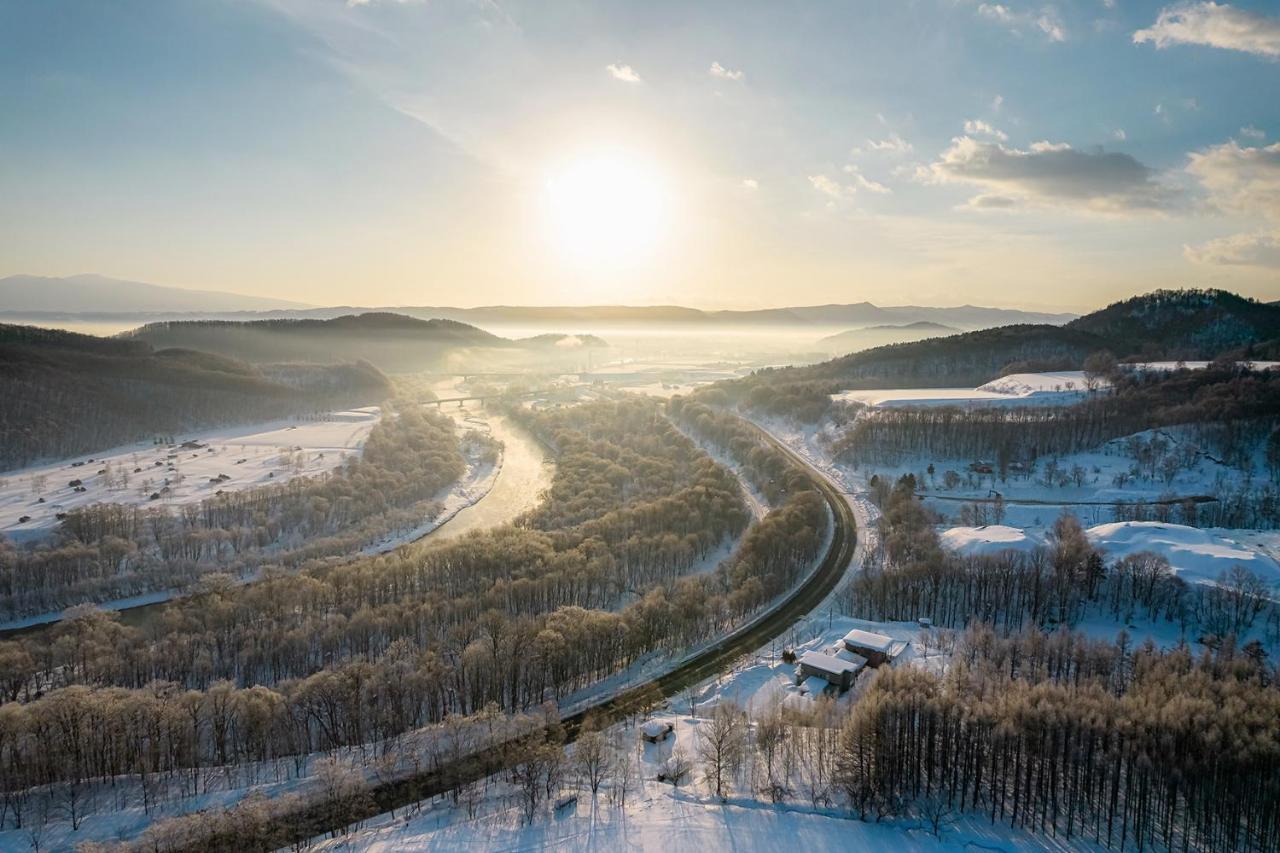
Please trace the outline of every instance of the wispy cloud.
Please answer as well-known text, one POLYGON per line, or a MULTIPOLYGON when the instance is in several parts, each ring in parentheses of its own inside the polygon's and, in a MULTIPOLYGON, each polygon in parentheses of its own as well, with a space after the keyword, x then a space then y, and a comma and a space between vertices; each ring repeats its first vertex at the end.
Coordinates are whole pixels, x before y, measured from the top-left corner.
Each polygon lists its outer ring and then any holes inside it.
POLYGON ((1280 268, 1280 231, 1250 233, 1233 235, 1211 240, 1197 246, 1183 246, 1184 257, 1196 263, 1221 266, 1251 266, 1267 268, 1280 268))
POLYGON ((759 190, 759 182, 753 178, 744 178, 741 183, 742 188, 751 191, 759 190))
POLYGON ((843 171, 850 176, 856 187, 878 194, 888 194, 892 192, 890 188, 883 184, 868 178, 862 174, 860 168, 852 163, 843 167, 843 171))
POLYGON ((741 70, 732 70, 724 67, 718 61, 714 61, 710 66, 709 73, 714 77, 721 79, 735 81, 740 81, 744 79, 744 72, 741 70))
POLYGON ((1275 60, 1280 58, 1280 18, 1213 2, 1181 3, 1162 9, 1151 27, 1133 33, 1133 43, 1151 43, 1161 49, 1176 45, 1200 45, 1255 54, 1275 60))
POLYGON ((1218 209, 1228 213, 1252 216, 1261 216, 1280 221, 1280 142, 1269 146, 1246 147, 1233 140, 1190 154, 1186 171, 1198 180, 1207 194, 1209 203, 1218 209))
MULTIPOLYGON (((913 149, 912 144, 904 139, 898 133, 893 133, 881 140, 868 139, 866 143, 867 150, 885 153, 900 154, 910 153, 913 149)), ((861 149, 854 148, 852 154, 861 153, 861 149)))
POLYGON ((1016 9, 1002 3, 992 3, 982 2, 976 7, 979 16, 1003 25, 1016 35, 1022 35, 1025 31, 1038 32, 1053 42, 1063 42, 1067 40, 1067 31, 1056 8, 1051 5, 1046 5, 1037 10, 1016 9))
POLYGON ((612 64, 606 65, 606 70, 612 78, 630 84, 637 84, 643 82, 641 76, 630 65, 622 64, 612 64))

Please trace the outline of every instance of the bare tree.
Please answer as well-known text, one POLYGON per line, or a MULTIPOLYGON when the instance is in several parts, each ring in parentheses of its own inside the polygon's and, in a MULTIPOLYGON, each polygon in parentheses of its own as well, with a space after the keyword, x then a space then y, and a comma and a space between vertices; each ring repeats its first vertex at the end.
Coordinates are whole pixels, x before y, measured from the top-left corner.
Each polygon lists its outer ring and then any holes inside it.
POLYGON ((609 775, 612 757, 604 737, 599 731, 593 731, 585 734, 578 739, 574 748, 574 763, 587 782, 593 797, 597 796, 601 783, 609 775))
POLYGON ((717 704, 710 720, 699 729, 698 753, 708 783, 713 786, 716 797, 723 797, 726 779, 732 769, 740 765, 746 744, 747 725, 744 712, 734 702, 722 701, 717 704))

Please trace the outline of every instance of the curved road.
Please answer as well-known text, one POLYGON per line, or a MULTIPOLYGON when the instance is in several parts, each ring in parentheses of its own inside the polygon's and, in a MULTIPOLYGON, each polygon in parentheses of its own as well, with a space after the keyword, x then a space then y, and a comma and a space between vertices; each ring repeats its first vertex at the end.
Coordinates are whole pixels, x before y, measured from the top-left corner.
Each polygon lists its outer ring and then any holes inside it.
MULTIPOLYGON (((643 710, 660 698, 670 697, 730 666, 737 658, 753 652, 784 633, 794 622, 818 608, 837 587, 854 558, 860 559, 855 515, 843 492, 807 460, 751 421, 745 421, 756 429, 764 440, 780 451, 809 476, 831 510, 833 528, 828 550, 817 567, 787 596, 763 613, 658 677, 622 690, 561 720, 568 741, 575 739, 588 715, 607 724, 643 710)), ((470 756, 464 763, 380 784, 370 789, 371 803, 357 812, 338 814, 327 804, 308 805, 293 816, 274 822, 272 835, 247 846, 251 849, 274 849, 301 842, 358 821, 447 792, 461 782, 477 780, 506 769, 519 753, 519 744, 507 742, 470 756)), ((244 838, 204 838, 197 849, 232 850, 242 853, 246 848, 244 838)))

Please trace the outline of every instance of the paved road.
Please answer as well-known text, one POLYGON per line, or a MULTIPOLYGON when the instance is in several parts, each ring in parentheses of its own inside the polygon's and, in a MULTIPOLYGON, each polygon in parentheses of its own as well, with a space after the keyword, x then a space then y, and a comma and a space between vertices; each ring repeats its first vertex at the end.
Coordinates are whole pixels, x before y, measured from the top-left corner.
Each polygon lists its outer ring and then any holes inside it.
MULTIPOLYGON (((862 552, 858 549, 857 518, 844 492, 821 470, 757 425, 761 437, 806 471, 830 508, 833 527, 827 550, 818 566, 788 595, 754 619, 660 675, 602 699, 561 720, 568 740, 575 739, 588 715, 606 724, 629 716, 729 668, 735 660, 758 649, 785 633, 795 622, 824 605, 847 573, 859 569, 862 552)), ((271 835, 246 845, 243 839, 207 838, 191 849, 216 850, 275 849, 310 839, 353 822, 445 793, 461 782, 477 780, 506 769, 519 753, 519 743, 503 743, 469 757, 464 763, 376 785, 371 791, 370 805, 356 813, 335 814, 333 807, 312 804, 274 824, 271 835)))

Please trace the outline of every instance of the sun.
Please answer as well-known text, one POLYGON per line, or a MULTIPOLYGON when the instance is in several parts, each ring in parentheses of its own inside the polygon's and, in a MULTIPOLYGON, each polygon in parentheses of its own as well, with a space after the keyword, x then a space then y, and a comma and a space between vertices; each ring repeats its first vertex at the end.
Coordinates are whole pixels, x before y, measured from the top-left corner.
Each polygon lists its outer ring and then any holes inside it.
POLYGON ((553 173, 546 182, 545 203, 552 237, 566 255, 576 263, 593 266, 624 266, 641 261, 652 255, 662 234, 666 213, 660 173, 642 158, 615 153, 593 155, 574 160, 553 173))

